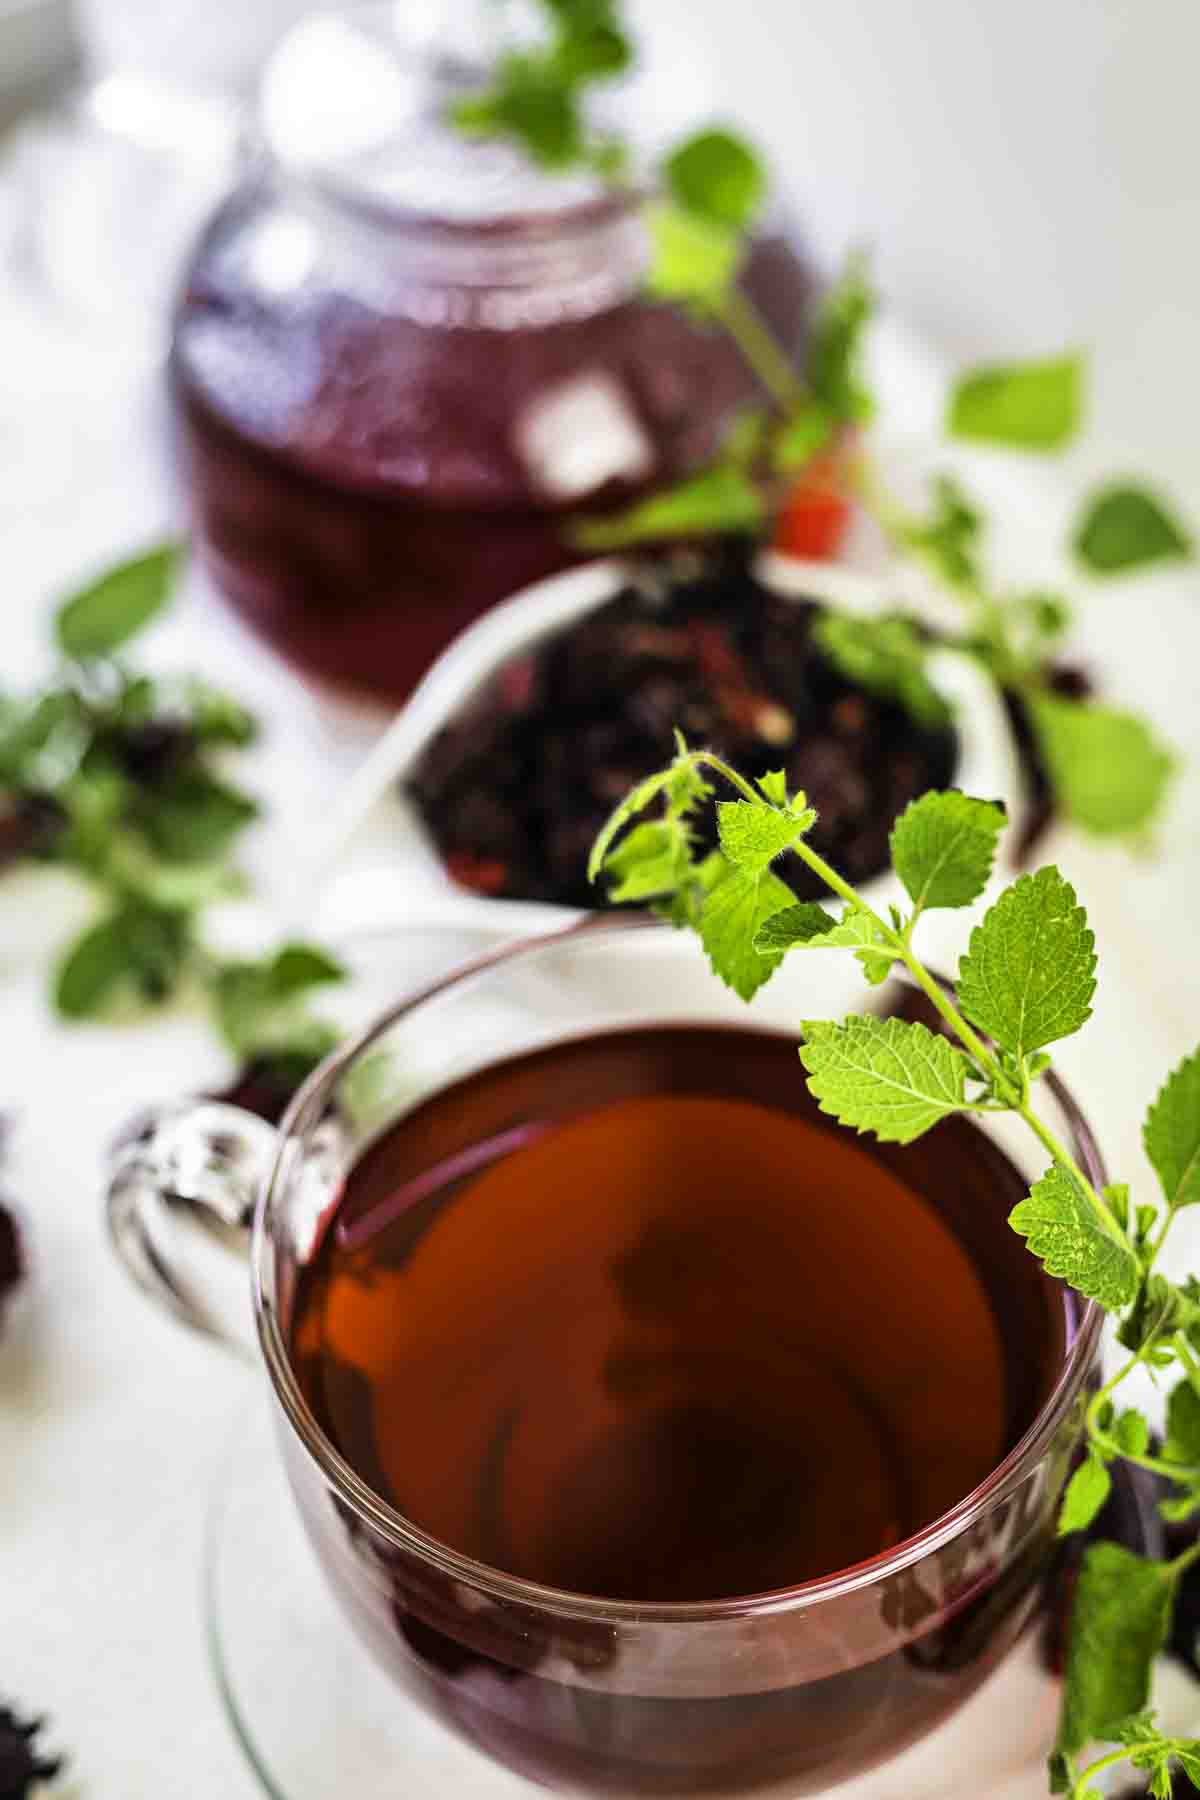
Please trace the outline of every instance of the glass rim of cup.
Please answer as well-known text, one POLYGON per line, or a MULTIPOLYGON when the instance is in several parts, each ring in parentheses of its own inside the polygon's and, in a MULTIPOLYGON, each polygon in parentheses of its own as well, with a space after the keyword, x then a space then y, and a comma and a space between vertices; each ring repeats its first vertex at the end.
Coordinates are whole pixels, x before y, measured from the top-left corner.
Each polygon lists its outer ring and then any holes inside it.
MULTIPOLYGON (((294 1373, 265 1266, 271 1245, 265 1224, 280 1185, 287 1182, 296 1146, 326 1111, 330 1091, 361 1055, 406 1017, 465 982, 513 962, 586 940, 651 932, 678 941, 673 929, 648 914, 595 914, 532 937, 508 939, 473 956, 398 1002, 338 1046, 298 1090, 280 1124, 275 1154, 256 1206, 251 1247, 252 1292, 258 1340, 276 1398, 302 1447, 340 1499, 375 1533, 449 1577, 483 1591, 496 1600, 581 1619, 635 1625, 700 1623, 764 1617, 811 1608, 884 1583, 945 1547, 1014 1491, 1042 1459, 1065 1422, 1093 1366, 1105 1314, 1095 1302, 1082 1300, 1055 1386, 1019 1440, 978 1485, 918 1532, 864 1561, 820 1577, 769 1592, 704 1601, 634 1602, 575 1592, 529 1581, 466 1555, 419 1528, 373 1490, 336 1448, 316 1419, 294 1373)), ((1043 1079, 1066 1118, 1089 1177, 1103 1186, 1104 1163, 1088 1122, 1061 1078, 1051 1069, 1043 1079)), ((383 928, 362 937, 394 937, 394 931, 383 928)), ((911 987, 902 975, 892 979, 911 987)))

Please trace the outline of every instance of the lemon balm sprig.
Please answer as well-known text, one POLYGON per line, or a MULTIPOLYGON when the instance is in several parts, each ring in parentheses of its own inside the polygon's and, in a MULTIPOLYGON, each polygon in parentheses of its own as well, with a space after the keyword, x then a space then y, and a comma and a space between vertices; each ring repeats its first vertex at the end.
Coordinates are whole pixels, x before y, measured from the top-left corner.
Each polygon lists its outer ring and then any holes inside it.
MULTIPOLYGON (((1113 1315, 1130 1357, 1087 1407, 1085 1455, 1064 1494, 1059 1529, 1065 1533, 1091 1526, 1109 1493, 1111 1464, 1125 1458, 1171 1483, 1164 1511, 1175 1520, 1200 1512, 1200 1282, 1168 1282, 1155 1266, 1177 1213, 1200 1200, 1200 1050, 1183 1062, 1164 1083, 1145 1117, 1145 1148, 1162 1186, 1162 1199, 1134 1204, 1126 1183, 1097 1188, 1047 1124, 1036 1099, 1052 1045, 1078 1032, 1091 1016, 1097 965, 1093 935, 1072 887, 1053 866, 1022 877, 1002 892, 971 931, 952 992, 933 976, 916 948, 920 922, 927 910, 970 908, 988 885, 1006 818, 1002 806, 956 792, 928 793, 907 807, 891 833, 891 859, 909 906, 877 911, 807 840, 817 816, 802 791, 789 791, 781 770, 750 780, 714 753, 690 749, 680 735, 673 762, 641 783, 614 811, 594 845, 588 872, 609 882, 611 899, 650 904, 675 925, 696 930, 716 975, 748 1001, 795 950, 848 950, 874 985, 902 966, 933 1007, 942 1028, 873 1015, 802 1022, 800 1056, 812 1095, 841 1125, 907 1144, 953 1113, 1015 1113, 1045 1151, 1050 1164, 1009 1220, 1047 1270, 1113 1315), (1119 1390, 1139 1365, 1179 1375, 1168 1396, 1165 1440, 1152 1451, 1149 1421, 1134 1407, 1118 1408, 1119 1390), (841 912, 797 899, 785 876, 792 856, 807 866, 843 904, 841 912), (714 805, 719 849, 705 852, 696 817, 714 805)), ((1145 1710, 1154 1658, 1167 1640, 1180 1581, 1200 1547, 1169 1563, 1143 1558, 1114 1544, 1097 1543, 1085 1555, 1073 1605, 1058 1739, 1051 1765, 1051 1791, 1087 1800, 1101 1771, 1123 1760, 1151 1772, 1154 1792, 1169 1796, 1172 1768, 1200 1762, 1200 1741, 1164 1737, 1145 1710), (1084 1768, 1079 1755, 1096 1739, 1120 1746, 1084 1768)))

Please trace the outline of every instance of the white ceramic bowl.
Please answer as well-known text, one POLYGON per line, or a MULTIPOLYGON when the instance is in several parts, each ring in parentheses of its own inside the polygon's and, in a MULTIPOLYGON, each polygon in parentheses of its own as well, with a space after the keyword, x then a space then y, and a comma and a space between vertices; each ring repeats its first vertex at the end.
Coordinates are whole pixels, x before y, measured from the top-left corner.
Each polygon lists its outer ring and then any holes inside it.
MULTIPOLYGON (((628 580, 628 568, 618 561, 603 561, 538 582, 490 611, 458 638, 434 664, 351 781, 321 843, 312 877, 326 889, 317 917, 325 930, 352 930, 398 920, 434 917, 441 923, 458 922, 504 938, 546 931, 579 916, 572 909, 547 903, 488 898, 465 891, 450 881, 417 813, 401 789, 436 734, 514 657, 526 652, 612 598, 628 580)), ((1013 818, 1020 808, 1021 783, 1004 710, 995 688, 971 660, 945 651, 931 660, 930 676, 955 709, 961 751, 954 782, 965 791, 1005 801, 1013 818)), ((853 611, 870 612, 896 605, 894 593, 883 582, 836 566, 771 556, 763 559, 758 573, 775 591, 796 599, 825 599, 853 611)), ((898 884, 889 873, 864 885, 863 892, 878 908, 903 901, 898 884)))

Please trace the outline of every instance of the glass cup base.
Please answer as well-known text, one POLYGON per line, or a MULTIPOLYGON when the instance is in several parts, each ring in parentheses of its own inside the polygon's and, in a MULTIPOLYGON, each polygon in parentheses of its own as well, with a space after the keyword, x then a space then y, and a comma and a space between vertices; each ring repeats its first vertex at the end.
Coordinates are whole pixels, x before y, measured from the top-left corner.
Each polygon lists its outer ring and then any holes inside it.
MULTIPOLYGON (((403 1695, 374 1663, 341 1615, 313 1558, 283 1472, 265 1394, 258 1394, 240 1417, 211 1500, 202 1593, 211 1666, 229 1724, 268 1800, 327 1800, 332 1793, 354 1794, 356 1800, 528 1800, 547 1791, 497 1766, 454 1737, 403 1695)), ((968 1793, 983 1800, 1045 1800, 1045 1754, 1054 1729, 1058 1687, 1041 1665, 1036 1632, 1030 1632, 980 1690, 940 1729, 883 1766, 828 1790, 829 1800, 956 1800, 968 1793)), ((787 1789, 771 1790, 771 1800, 788 1800, 787 1789)))

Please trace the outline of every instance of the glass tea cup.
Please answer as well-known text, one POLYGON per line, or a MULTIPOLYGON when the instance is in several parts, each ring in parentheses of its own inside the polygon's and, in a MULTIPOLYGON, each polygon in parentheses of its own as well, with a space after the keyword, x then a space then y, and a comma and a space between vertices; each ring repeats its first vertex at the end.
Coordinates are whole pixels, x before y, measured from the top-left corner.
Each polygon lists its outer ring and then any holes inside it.
MULTIPOLYGON (((902 984, 869 994, 843 958, 793 958, 748 1009, 712 977, 691 937, 630 917, 600 920, 487 952, 392 1008, 337 1051, 302 1088, 277 1132, 238 1109, 204 1103, 163 1109, 119 1149, 109 1198, 117 1250, 138 1280, 192 1324, 246 1341, 244 1294, 219 1296, 213 1267, 197 1264, 180 1220, 206 1227, 202 1237, 249 1242, 256 1334, 251 1351, 266 1367, 280 1448, 300 1516, 334 1599, 397 1688, 495 1761, 559 1792, 619 1795, 887 1795, 889 1768, 910 1768, 913 1744, 927 1741, 938 1779, 919 1793, 940 1794, 954 1773, 936 1760, 937 1731, 992 1672, 1018 1659, 1040 1614, 1053 1547, 1055 1511, 1081 1428, 1081 1401, 1096 1364, 1100 1314, 1063 1289, 1054 1367, 1002 1459, 970 1490, 913 1533, 861 1561, 788 1587, 711 1599, 636 1600, 543 1585, 469 1555, 409 1518, 334 1442, 302 1382, 294 1332, 312 1264, 334 1223, 348 1173, 383 1135, 403 1145, 406 1124, 456 1084, 539 1053, 548 1078, 534 1103, 539 1124, 578 1113, 581 1095, 555 1096, 554 1068, 583 1040, 668 1027, 714 1027, 745 1033, 746 1054, 763 1032, 796 1038, 798 1020, 912 1002, 902 984)), ((925 1140, 907 1178, 968 1240, 986 1195, 958 1193, 940 1170, 939 1128, 925 1140)), ((1045 1097, 1054 1124, 1093 1181, 1105 1179, 1093 1138, 1065 1089, 1050 1076, 1045 1097)), ((988 1248, 998 1295, 1021 1291, 1024 1248, 994 1217, 988 1248)), ((988 1117, 985 1134, 1023 1180, 1042 1173, 1013 1120, 988 1117)), ((925 1407, 931 1444, 955 1422, 937 1415, 939 1368, 931 1365, 925 1407)), ((1036 1319, 1019 1310, 1003 1315, 1018 1366, 1036 1319)), ((920 1270, 897 1273, 920 1301, 920 1270)), ((491 1122, 518 1130, 511 1112, 491 1122)))

